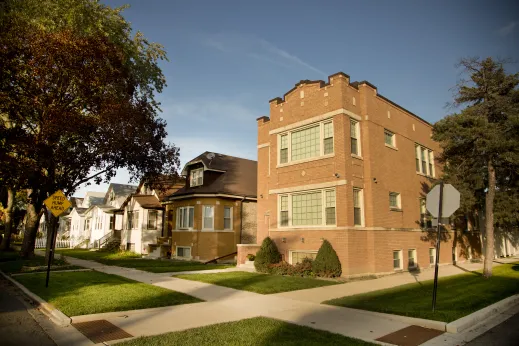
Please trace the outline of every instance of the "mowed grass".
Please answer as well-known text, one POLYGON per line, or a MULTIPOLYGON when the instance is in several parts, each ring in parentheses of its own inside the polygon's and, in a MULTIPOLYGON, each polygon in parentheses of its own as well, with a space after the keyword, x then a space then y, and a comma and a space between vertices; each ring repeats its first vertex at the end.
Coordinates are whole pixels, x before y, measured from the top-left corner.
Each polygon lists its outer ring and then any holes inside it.
POLYGON ((439 279, 438 284, 436 311, 432 312, 431 306, 433 286, 433 280, 410 284, 372 292, 335 299, 324 302, 326 304, 387 313, 447 322, 451 322, 465 316, 512 295, 519 293, 519 262, 515 263, 505 264, 493 267, 493 277, 485 279, 479 271, 439 279))
POLYGON ((190 271, 208 270, 215 269, 222 269, 234 267, 234 265, 220 264, 205 264, 198 262, 191 261, 144 259, 138 254, 130 252, 118 252, 114 253, 98 251, 92 251, 80 249, 73 249, 71 250, 58 250, 57 252, 68 256, 86 260, 91 260, 108 265, 132 268, 145 271, 157 273, 171 272, 190 271))
MULTIPOLYGON (((7 274, 38 272, 47 271, 47 264, 43 256, 37 256, 27 259, 22 259, 17 251, 2 251, 0 254, 0 270, 7 274)), ((59 256, 56 256, 51 266, 51 271, 81 269, 82 267, 71 265, 59 259, 59 256)))
POLYGON ((273 275, 245 272, 225 272, 221 273, 199 274, 189 274, 177 275, 174 277, 208 283, 231 288, 263 294, 270 294, 305 289, 333 285, 339 283, 334 281, 297 277, 273 275))
POLYGON ((67 315, 72 316, 115 311, 122 311, 194 303, 202 301, 197 298, 178 292, 142 283, 114 275, 93 271, 88 272, 59 272, 51 273, 49 287, 45 289, 45 274, 37 274, 17 276, 15 279, 31 291, 53 305, 67 315))
POLYGON ((258 317, 234 322, 222 323, 178 332, 174 332, 155 336, 141 337, 118 344, 122 346, 138 346, 142 345, 153 346, 181 345, 186 346, 202 346, 225 345, 237 346, 248 345, 295 345, 316 346, 329 345, 354 346, 375 345, 370 343, 329 332, 262 317, 258 317))

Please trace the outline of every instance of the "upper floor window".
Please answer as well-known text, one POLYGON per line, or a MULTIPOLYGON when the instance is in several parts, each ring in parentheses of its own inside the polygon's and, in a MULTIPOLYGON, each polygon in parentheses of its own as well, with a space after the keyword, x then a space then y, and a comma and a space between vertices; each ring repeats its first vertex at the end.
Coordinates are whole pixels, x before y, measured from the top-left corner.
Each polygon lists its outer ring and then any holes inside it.
POLYGON ((296 226, 313 226, 336 225, 335 200, 335 189, 327 189, 308 192, 288 194, 279 196, 279 227, 296 226))
POLYGON ((429 176, 433 177, 435 176, 434 159, 433 151, 418 144, 415 145, 415 149, 416 171, 419 173, 429 176))
POLYGON ((333 154, 334 150, 333 138, 334 134, 332 121, 326 121, 317 123, 301 129, 298 129, 279 135, 279 163, 282 164, 309 159, 316 157, 333 154))
POLYGON ((401 209, 401 207, 400 194, 395 192, 390 192, 389 195, 389 203, 390 209, 401 209))
POLYGON ((360 129, 359 122, 351 119, 350 124, 350 128, 351 148, 351 152, 352 154, 360 156, 361 154, 359 142, 360 135, 360 129))
POLYGON ((392 132, 386 129, 384 131, 385 144, 389 146, 397 148, 396 147, 395 134, 392 132))
POLYGON ((199 186, 203 185, 203 168, 198 168, 200 169, 195 169, 191 170, 190 177, 190 186, 199 186))
POLYGON ((419 199, 420 207, 420 227, 423 228, 431 228, 432 226, 432 218, 430 214, 428 212, 426 208, 426 200, 425 198, 421 198, 419 199))

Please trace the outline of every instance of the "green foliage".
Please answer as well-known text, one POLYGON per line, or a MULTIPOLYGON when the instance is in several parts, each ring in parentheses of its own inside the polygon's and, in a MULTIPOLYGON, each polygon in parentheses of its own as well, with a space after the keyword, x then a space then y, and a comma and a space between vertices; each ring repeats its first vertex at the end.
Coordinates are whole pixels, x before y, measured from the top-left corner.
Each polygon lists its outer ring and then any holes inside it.
POLYGON ((297 276, 302 277, 311 277, 315 276, 312 270, 313 261, 309 258, 304 258, 302 262, 292 265, 286 262, 280 262, 276 264, 272 264, 268 266, 268 271, 270 274, 281 275, 297 276))
POLYGON ((265 273, 269 271, 269 265, 279 263, 281 260, 281 255, 278 250, 276 244, 269 238, 271 237, 266 237, 263 241, 259 251, 257 252, 256 257, 254 261, 254 265, 257 271, 265 273))
POLYGON ((326 240, 324 240, 320 248, 314 261, 313 262, 312 269, 315 275, 323 277, 338 277, 342 274, 342 269, 340 261, 335 251, 330 243, 326 240))
POLYGON ((254 261, 256 257, 256 256, 252 254, 248 254, 247 256, 247 260, 252 261, 254 261))
POLYGON ((453 184, 462 193, 460 216, 467 216, 473 218, 484 209, 487 197, 494 199, 487 193, 489 186, 494 185, 489 179, 489 172, 495 169, 495 205, 489 212, 494 212, 496 225, 504 227, 517 227, 519 220, 519 139, 519 94, 517 87, 519 83, 519 73, 507 74, 502 63, 488 58, 483 60, 475 59, 463 59, 460 64, 470 76, 470 81, 462 80, 458 86, 454 106, 467 106, 459 112, 448 116, 436 123, 433 128, 433 139, 440 142, 443 152, 439 158, 440 162, 445 163, 443 180, 453 184))

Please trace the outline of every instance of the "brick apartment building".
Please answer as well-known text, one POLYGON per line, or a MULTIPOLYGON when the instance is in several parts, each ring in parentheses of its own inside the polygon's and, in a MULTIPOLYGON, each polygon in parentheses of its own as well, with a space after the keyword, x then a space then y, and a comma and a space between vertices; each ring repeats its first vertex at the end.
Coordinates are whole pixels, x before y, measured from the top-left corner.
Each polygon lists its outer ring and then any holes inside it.
MULTIPOLYGON (((242 263, 247 253, 255 253, 264 238, 269 236, 274 240, 285 260, 293 264, 308 256, 314 257, 324 238, 329 240, 341 260, 344 276, 388 273, 417 267, 424 268, 434 264, 435 251, 429 227, 430 221, 425 210, 425 196, 434 179, 441 174, 441 166, 434 160, 440 148, 431 138, 431 124, 379 94, 376 87, 368 82, 350 82, 349 76, 341 72, 328 77, 328 82, 303 80, 281 98, 270 100, 270 116, 258 118, 258 199, 257 246, 239 245, 238 262, 242 263)), ((450 263, 454 256, 467 257, 466 252, 451 248, 456 235, 448 231, 442 244, 440 263, 450 263)), ((458 236, 457 244, 470 241, 471 236, 465 236, 461 242, 458 236)))

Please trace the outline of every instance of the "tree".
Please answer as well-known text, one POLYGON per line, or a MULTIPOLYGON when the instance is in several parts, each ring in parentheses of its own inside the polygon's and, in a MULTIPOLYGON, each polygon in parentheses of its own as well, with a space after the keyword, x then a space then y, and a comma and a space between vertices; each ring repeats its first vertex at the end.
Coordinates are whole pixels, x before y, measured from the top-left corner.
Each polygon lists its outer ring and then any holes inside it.
POLYGON ((261 246, 255 257, 254 266, 258 272, 268 272, 269 268, 269 265, 275 264, 281 262, 281 256, 275 243, 271 239, 270 237, 266 237, 263 241, 261 246))
POLYGON ((316 257, 312 264, 312 270, 317 276, 328 277, 339 277, 342 273, 342 267, 339 259, 335 251, 329 241, 325 239, 319 249, 316 257))
POLYGON ((519 143, 519 94, 517 88, 519 84, 519 74, 506 74, 502 62, 497 62, 490 58, 484 59, 473 58, 461 60, 460 65, 470 76, 470 81, 461 81, 457 88, 454 105, 466 107, 457 114, 450 115, 435 124, 433 130, 433 139, 439 142, 443 150, 440 160, 445 164, 446 177, 458 182, 467 201, 464 206, 467 209, 485 209, 485 250, 484 277, 492 276, 492 263, 494 255, 494 226, 496 222, 494 204, 497 197, 501 202, 499 221, 505 221, 509 217, 517 216, 517 211, 507 209, 503 204, 510 206, 518 203, 519 143))
MULTIPOLYGON (((93 0, 6 0, 0 20, 0 114, 4 114, 0 123, 0 152, 8 154, 0 156, 1 175, 13 171, 19 186, 28 190, 27 218, 22 253, 26 257, 32 254, 39 220, 44 211, 43 200, 60 188, 69 196, 83 183, 109 181, 119 168, 126 167, 131 175, 131 181, 152 180, 162 174, 176 177, 179 164, 177 147, 164 142, 167 135, 165 121, 158 117, 159 105, 154 98, 154 93, 162 91, 166 81, 157 62, 167 59, 162 46, 148 42, 139 31, 132 38, 130 25, 121 15, 123 8, 112 9, 93 0)), ((51 217, 51 224, 56 227, 58 219, 51 217)))

